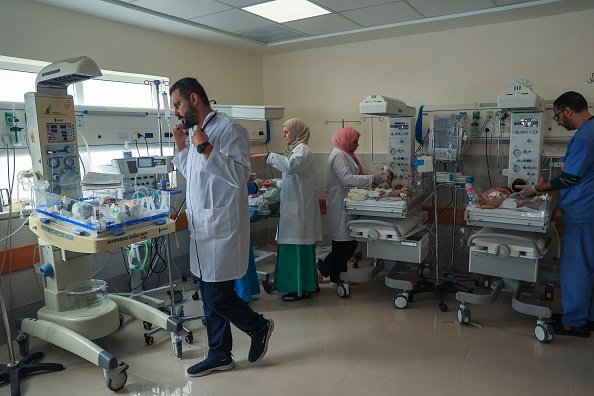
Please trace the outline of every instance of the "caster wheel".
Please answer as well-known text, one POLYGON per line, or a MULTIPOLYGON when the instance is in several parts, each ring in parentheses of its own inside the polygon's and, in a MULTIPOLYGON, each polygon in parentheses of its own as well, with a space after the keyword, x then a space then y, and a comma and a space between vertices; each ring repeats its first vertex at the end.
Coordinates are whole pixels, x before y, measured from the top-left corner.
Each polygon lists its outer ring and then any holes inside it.
POLYGON ((183 297, 183 293, 180 291, 174 291, 174 302, 176 303, 180 303, 182 301, 183 297))
POLYGON ((442 303, 443 304, 439 304, 439 308, 441 311, 442 312, 447 312, 448 308, 448 306, 446 304, 442 303))
POLYGON ((192 294, 192 298, 194 301, 198 301, 200 298, 199 294, 200 293, 196 292, 192 294))
POLYGON ((471 317, 471 313, 469 309, 465 308, 460 308, 458 311, 458 322, 463 325, 467 325, 470 323, 471 317))
POLYGON ((111 391, 116 392, 123 388, 127 381, 127 373, 124 371, 120 373, 117 380, 108 379, 106 382, 107 388, 111 391))
POLYGON ((148 345, 152 345, 154 342, 154 338, 151 336, 145 334, 144 339, 145 337, 145 343, 148 345))
MULTIPOLYGON (((119 330, 122 326, 124 322, 124 320, 125 320, 123 315, 121 314, 119 314, 119 324, 118 328, 119 330)), ((149 329, 144 329, 147 330, 149 329)))
POLYGON ((185 336, 185 341, 189 344, 193 343, 193 335, 194 334, 190 333, 185 336))
POLYGON ((418 275, 423 278, 425 278, 429 277, 431 273, 431 269, 429 265, 425 264, 418 267, 418 275))
MULTIPOLYGON (((183 294, 181 291, 175 290, 174 293, 174 302, 177 303, 181 302, 183 298, 183 294)), ((167 291, 167 295, 170 295, 170 291, 167 291)))
POLYGON ((339 297, 344 298, 348 297, 350 295, 350 291, 349 286, 347 283, 342 283, 337 285, 337 295, 338 293, 339 297))
POLYGON ((188 278, 186 277, 188 276, 182 275, 181 279, 183 283, 187 282, 188 278))
POLYGON ((407 296, 403 294, 398 294, 393 297, 393 302, 396 308, 401 309, 403 309, 407 307, 409 301, 408 300, 407 296))
POLYGON ((16 340, 19 346, 19 352, 23 358, 29 354, 29 335, 27 334, 19 334, 16 340))
POLYGON ((263 288, 266 293, 268 294, 272 294, 272 282, 265 280, 263 280, 262 283, 263 288))
POLYGON ((146 330, 150 330, 152 327, 152 323, 145 321, 143 321, 143 328, 146 330))
POLYGON ((537 324, 534 330, 534 334, 538 341, 545 343, 549 342, 553 339, 554 331, 552 326, 551 325, 543 324, 537 324))

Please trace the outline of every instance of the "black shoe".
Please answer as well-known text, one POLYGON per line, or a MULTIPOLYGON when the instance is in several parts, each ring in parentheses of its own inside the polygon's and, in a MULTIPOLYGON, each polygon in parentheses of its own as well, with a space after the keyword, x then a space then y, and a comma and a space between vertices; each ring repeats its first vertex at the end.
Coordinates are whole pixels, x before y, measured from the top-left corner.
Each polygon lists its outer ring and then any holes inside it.
POLYGON ((588 326, 590 331, 593 332, 594 330, 594 321, 589 321, 588 319, 587 324, 588 326))
POLYGON ((208 358, 194 365, 187 369, 187 372, 190 377, 198 377, 206 375, 214 371, 224 371, 229 370, 233 368, 235 364, 232 358, 228 356, 228 358, 222 360, 218 360, 213 358, 208 358))
POLYGON ((582 338, 590 338, 590 330, 587 324, 577 327, 571 327, 571 325, 569 329, 566 329, 562 322, 557 322, 553 324, 554 335, 561 335, 574 336, 582 338))
POLYGON ((265 355, 267 351, 269 339, 274 328, 274 323, 272 319, 268 319, 263 329, 257 333, 252 336, 251 345, 248 356, 248 362, 254 363, 260 361, 265 355))

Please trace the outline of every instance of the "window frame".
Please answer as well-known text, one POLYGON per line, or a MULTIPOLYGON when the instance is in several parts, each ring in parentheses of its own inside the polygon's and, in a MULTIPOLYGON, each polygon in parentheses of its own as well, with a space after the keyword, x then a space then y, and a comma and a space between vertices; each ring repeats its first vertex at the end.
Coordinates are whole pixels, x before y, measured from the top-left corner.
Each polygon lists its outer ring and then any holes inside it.
MULTIPOLYGON (((167 77, 136 73, 123 72, 101 69, 103 76, 95 78, 101 80, 113 82, 140 84, 146 85, 146 81, 151 81, 151 106, 156 108, 156 95, 154 81, 158 79, 161 83, 159 89, 159 93, 164 92, 168 93, 168 89, 161 88, 169 86, 169 78, 167 77)), ((11 57, 0 55, 0 69, 9 70, 19 72, 34 73, 38 74, 41 69, 50 64, 49 62, 20 58, 11 57)), ((75 105, 80 106, 88 106, 84 101, 84 94, 83 82, 72 84, 75 105)), ((90 106, 114 107, 116 108, 120 106, 111 106, 107 103, 99 105, 95 104, 90 106)), ((146 108, 146 106, 137 106, 137 108, 146 108)), ((6 101, 1 96, 0 101, 6 101)), ((24 102, 24 98, 21 102, 24 102)))

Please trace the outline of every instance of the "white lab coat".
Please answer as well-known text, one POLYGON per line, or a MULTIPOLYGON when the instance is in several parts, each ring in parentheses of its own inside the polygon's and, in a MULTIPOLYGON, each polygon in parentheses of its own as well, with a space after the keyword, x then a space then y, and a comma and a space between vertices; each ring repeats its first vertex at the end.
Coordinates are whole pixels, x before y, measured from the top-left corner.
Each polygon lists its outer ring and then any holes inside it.
POLYGON ((289 244, 310 245, 322 239, 321 217, 317 189, 316 174, 314 166, 314 157, 310 148, 306 145, 301 143, 296 146, 288 156, 272 153, 268 155, 267 162, 277 169, 282 172, 282 181, 276 183, 280 190, 280 217, 277 238, 278 244, 289 244))
POLYGON ((347 223, 355 218, 346 212, 344 205, 344 199, 347 198, 349 190, 354 187, 363 188, 371 186, 373 179, 373 175, 360 175, 358 166, 354 159, 345 152, 335 147, 328 158, 327 172, 326 193, 327 198, 326 203, 326 216, 330 239, 336 241, 347 241, 355 239, 350 236, 347 227, 347 223))
POLYGON ((249 209, 247 203, 247 182, 251 173, 249 158, 249 135, 245 128, 224 113, 219 113, 207 126, 205 130, 213 147, 208 160, 191 145, 176 155, 172 162, 187 180, 186 198, 188 225, 190 236, 190 268, 192 273, 206 282, 218 282, 241 278, 247 272, 250 234, 249 217, 249 209))

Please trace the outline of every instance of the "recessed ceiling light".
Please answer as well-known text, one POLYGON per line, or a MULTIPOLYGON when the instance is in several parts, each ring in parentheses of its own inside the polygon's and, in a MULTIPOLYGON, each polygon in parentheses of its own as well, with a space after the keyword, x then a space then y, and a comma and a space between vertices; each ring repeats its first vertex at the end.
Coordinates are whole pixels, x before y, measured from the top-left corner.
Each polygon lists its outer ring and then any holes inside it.
POLYGON ((242 9, 246 11, 274 21, 280 23, 307 18, 330 13, 329 11, 305 0, 275 0, 269 2, 242 8, 242 9))

